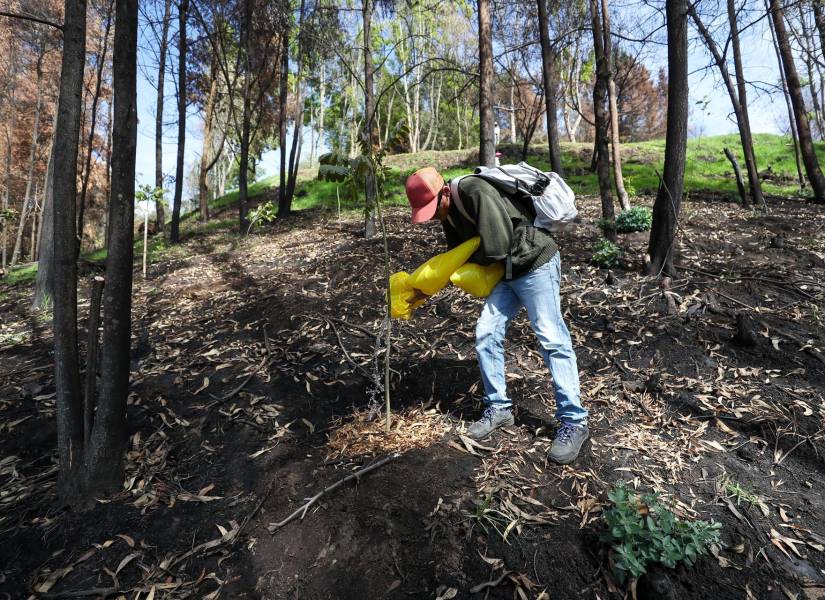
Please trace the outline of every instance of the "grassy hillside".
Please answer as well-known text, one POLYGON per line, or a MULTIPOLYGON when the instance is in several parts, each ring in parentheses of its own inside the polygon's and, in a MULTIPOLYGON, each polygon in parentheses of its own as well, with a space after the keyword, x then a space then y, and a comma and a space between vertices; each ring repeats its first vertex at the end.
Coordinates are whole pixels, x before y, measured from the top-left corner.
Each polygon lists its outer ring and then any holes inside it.
MULTIPOLYGON (((685 187, 688 198, 693 194, 715 194, 731 200, 737 200, 736 182, 722 149, 729 146, 737 155, 744 170, 744 163, 737 135, 689 139, 685 170, 685 187)), ((410 173, 423 166, 435 166, 448 178, 467 173, 477 164, 477 149, 466 150, 432 151, 389 156, 385 162, 391 168, 390 183, 386 200, 389 205, 405 205, 403 182, 410 173)), ((789 138, 770 134, 757 134, 755 140, 758 168, 763 180, 763 190, 768 196, 799 196, 793 147, 789 138)), ((664 155, 664 139, 646 142, 626 144, 622 147, 625 184, 630 195, 655 195, 664 155)), ((361 198, 354 199, 335 183, 318 181, 313 170, 304 170, 299 173, 299 182, 293 209, 321 208, 334 212, 340 208, 344 213, 361 209, 361 198)), ((596 175, 590 171, 592 144, 562 143, 562 156, 567 180, 579 195, 598 194, 596 175)), ((238 191, 233 191, 211 202, 213 218, 206 226, 199 223, 194 212, 182 218, 181 231, 183 238, 218 229, 233 229, 236 225, 237 217, 233 209, 237 201, 238 191)), ((250 185, 249 195, 252 205, 271 200, 276 202, 278 176, 270 176, 250 185)), ((527 162, 539 168, 550 170, 546 153, 546 146, 542 144, 529 147, 527 162)), ((11 284, 33 279, 37 265, 27 265, 11 271, 3 283, 11 284)), ((150 240, 149 261, 174 251, 160 236, 150 240)), ((521 161, 521 147, 504 145, 499 149, 503 152, 502 162, 508 163, 521 161)), ((91 260, 102 260, 105 256, 105 249, 86 255, 91 260)), ((821 163, 825 163, 825 143, 818 143, 817 148, 821 163)), ((142 239, 136 239, 135 257, 142 255, 142 239)))

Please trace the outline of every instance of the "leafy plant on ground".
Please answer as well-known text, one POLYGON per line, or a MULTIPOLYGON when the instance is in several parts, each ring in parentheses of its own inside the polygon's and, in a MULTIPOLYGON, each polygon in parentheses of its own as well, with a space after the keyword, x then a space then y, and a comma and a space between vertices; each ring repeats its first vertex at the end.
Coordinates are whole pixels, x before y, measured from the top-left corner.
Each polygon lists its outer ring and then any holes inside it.
POLYGON ((680 561, 691 567, 700 555, 706 554, 712 546, 719 543, 721 524, 711 521, 685 521, 680 519, 661 502, 657 493, 645 494, 641 498, 629 490, 622 484, 618 484, 609 492, 608 497, 612 505, 603 513, 607 530, 601 538, 612 545, 613 563, 617 576, 623 581, 627 577, 637 578, 646 572, 649 565, 657 563, 673 569, 680 561))
POLYGON ((618 246, 606 239, 602 238, 594 245, 594 251, 591 259, 593 263, 605 268, 610 268, 616 265, 621 255, 621 250, 618 246))
POLYGON ((621 211, 616 218, 616 228, 618 233, 624 233, 650 230, 652 223, 652 212, 647 207, 641 206, 634 206, 629 209, 621 211))

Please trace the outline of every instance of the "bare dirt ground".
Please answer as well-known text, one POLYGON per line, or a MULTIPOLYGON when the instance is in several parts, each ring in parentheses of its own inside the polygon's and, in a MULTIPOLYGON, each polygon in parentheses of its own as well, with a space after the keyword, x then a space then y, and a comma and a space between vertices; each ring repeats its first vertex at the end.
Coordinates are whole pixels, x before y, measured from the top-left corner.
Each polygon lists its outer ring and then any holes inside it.
MULTIPOLYGON (((28 287, 1 288, 0 302, 0 597, 246 598, 600 598, 825 598, 825 474, 822 461, 825 403, 825 223, 821 207, 791 202, 775 203, 768 217, 707 200, 686 203, 680 235, 682 276, 673 281, 671 309, 653 279, 639 275, 647 234, 622 235, 626 261, 610 273, 589 264, 598 200, 583 198, 583 225, 560 237, 564 276, 562 301, 574 340, 593 437, 574 466, 558 467, 545 460, 554 429, 551 386, 523 314, 509 332, 507 373, 517 411, 516 424, 476 446, 463 444, 459 434, 480 412, 482 391, 473 350, 473 328, 482 303, 453 289, 441 293, 407 322, 393 322, 392 393, 395 415, 392 435, 384 435, 375 386, 375 335, 382 327, 381 241, 362 239, 359 224, 310 211, 241 240, 222 232, 186 240, 184 250, 151 268, 149 280, 136 275, 127 475, 122 492, 80 515, 56 508, 55 412, 48 319, 28 311, 28 287), (617 584, 599 534, 607 489, 620 480, 644 490, 657 489, 680 516, 721 521, 723 548, 692 567, 658 574, 635 590, 617 584), (353 471, 397 452, 397 458, 322 498, 303 517, 270 532, 309 497, 353 471), (737 315, 746 331, 737 337, 737 315)), ((413 230, 402 211, 391 211, 388 220, 393 269, 411 269, 443 248, 437 226, 413 230)))

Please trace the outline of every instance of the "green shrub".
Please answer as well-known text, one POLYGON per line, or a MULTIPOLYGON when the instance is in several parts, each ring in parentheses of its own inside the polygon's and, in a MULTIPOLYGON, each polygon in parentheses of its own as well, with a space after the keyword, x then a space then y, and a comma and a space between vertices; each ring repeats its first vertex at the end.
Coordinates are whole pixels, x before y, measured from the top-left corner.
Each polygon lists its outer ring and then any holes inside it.
POLYGON ((602 539, 612 544, 616 574, 622 582, 628 575, 636 579, 646 572, 648 565, 657 563, 673 569, 680 561, 691 567, 700 555, 706 554, 712 546, 719 543, 721 524, 711 521, 684 521, 679 519, 659 501, 658 494, 646 494, 640 498, 619 484, 607 495, 613 505, 604 512, 604 520, 608 529, 602 539))
POLYGON ((602 267, 607 268, 613 267, 617 264, 622 252, 618 246, 606 239, 602 238, 594 245, 594 252, 591 258, 592 262, 602 267))
POLYGON ((621 211, 616 218, 616 228, 619 233, 623 233, 650 230, 652 223, 652 214, 650 210, 643 206, 634 206, 629 209, 621 211))

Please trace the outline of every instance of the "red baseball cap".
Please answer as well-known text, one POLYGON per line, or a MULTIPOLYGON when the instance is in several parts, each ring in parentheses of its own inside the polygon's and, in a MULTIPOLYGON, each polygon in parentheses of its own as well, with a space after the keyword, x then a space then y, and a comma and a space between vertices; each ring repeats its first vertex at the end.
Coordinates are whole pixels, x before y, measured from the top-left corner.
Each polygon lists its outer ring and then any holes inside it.
POLYGON ((432 219, 437 209, 437 197, 444 184, 444 179, 435 168, 425 167, 413 173, 406 181, 406 192, 412 211, 412 223, 420 223, 432 219))

